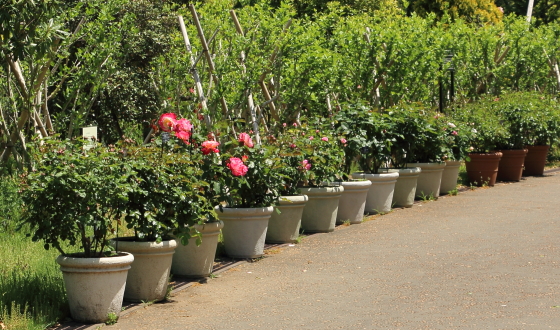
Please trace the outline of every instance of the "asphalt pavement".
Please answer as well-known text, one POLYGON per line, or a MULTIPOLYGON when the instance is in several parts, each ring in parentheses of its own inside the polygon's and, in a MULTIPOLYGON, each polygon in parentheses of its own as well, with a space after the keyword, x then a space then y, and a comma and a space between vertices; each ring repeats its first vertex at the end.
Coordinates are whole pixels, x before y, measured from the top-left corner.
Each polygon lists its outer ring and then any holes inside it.
POLYGON ((109 330, 156 329, 380 329, 560 329, 560 175, 551 174, 544 177, 529 177, 517 183, 501 184, 491 188, 481 188, 417 205, 409 209, 399 209, 361 224, 337 228, 334 232, 309 236, 299 244, 269 250, 265 258, 256 262, 238 265, 201 284, 191 286, 173 295, 170 302, 143 306, 123 315, 115 325, 103 327, 109 330))

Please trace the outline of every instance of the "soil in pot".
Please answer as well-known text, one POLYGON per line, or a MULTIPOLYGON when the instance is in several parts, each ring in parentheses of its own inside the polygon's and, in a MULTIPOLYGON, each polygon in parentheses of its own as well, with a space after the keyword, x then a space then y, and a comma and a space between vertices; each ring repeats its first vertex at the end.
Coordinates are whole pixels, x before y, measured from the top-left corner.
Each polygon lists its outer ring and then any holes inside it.
POLYGON ((496 181, 500 160, 502 156, 502 152, 495 152, 491 153, 473 153, 469 154, 470 160, 465 163, 470 184, 476 186, 484 186, 482 185, 494 186, 496 181))
POLYGON ((499 150, 502 154, 502 158, 500 160, 498 169, 497 180, 506 181, 520 181, 522 174, 524 161, 527 153, 527 149, 522 149, 520 150, 499 150))

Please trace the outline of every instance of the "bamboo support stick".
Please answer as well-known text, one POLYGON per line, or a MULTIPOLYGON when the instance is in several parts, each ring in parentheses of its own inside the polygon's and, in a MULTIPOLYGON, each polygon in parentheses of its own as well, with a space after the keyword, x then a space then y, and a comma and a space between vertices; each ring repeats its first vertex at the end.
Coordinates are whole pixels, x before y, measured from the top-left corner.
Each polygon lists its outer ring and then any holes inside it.
MULTIPOLYGON (((259 130, 257 117, 255 107, 252 93, 251 89, 247 89, 247 99, 249 111, 251 118, 254 133, 257 144, 261 144, 261 142, 259 130)), ((243 30, 238 20, 234 10, 230 10, 230 14, 233 20, 236 27, 236 30, 240 35, 244 36, 243 30)), ((245 73, 246 70, 245 65, 245 56, 244 52, 241 52, 241 57, 243 72, 245 73)))
POLYGON ((204 33, 201 25, 199 19, 198 15, 194 6, 194 5, 190 4, 189 7, 190 10, 193 18, 193 21, 197 29, 199 38, 201 42, 203 48, 203 52, 208 62, 210 72, 214 72, 215 70, 214 63, 212 59, 208 48, 208 44, 204 35, 204 33))
MULTIPOLYGON (((204 93, 201 81, 197 71, 195 67, 191 68, 191 73, 195 82, 195 86, 198 97, 203 110, 205 111, 204 118, 208 130, 211 130, 212 126, 210 117, 207 113, 208 107, 207 108, 206 98, 204 97, 204 93)), ((185 45, 188 52, 190 55, 191 65, 192 67, 194 63, 194 59, 192 49, 186 28, 184 22, 183 17, 179 14, 178 18, 185 45)))

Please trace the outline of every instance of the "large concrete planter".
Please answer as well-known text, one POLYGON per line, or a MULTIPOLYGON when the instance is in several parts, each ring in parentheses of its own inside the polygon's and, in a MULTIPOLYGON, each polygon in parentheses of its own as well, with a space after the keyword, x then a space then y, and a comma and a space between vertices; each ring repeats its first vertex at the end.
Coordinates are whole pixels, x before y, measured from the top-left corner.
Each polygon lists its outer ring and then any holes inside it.
POLYGON ((202 236, 200 245, 198 247, 196 244, 197 237, 191 237, 186 246, 179 243, 173 255, 171 273, 178 276, 193 278, 209 277, 212 271, 220 232, 224 225, 222 221, 215 222, 207 223, 202 225, 196 224, 195 227, 202 236))
POLYGON ((469 155, 470 161, 465 162, 468 177, 471 185, 481 186, 483 185, 494 186, 496 181, 499 164, 502 154, 501 152, 492 152, 488 153, 470 153, 469 155))
POLYGON ((361 181, 352 181, 342 182, 341 185, 345 188, 340 198, 336 221, 337 224, 341 224, 345 221, 349 220, 351 224, 360 224, 363 220, 367 195, 372 182, 368 180, 363 180, 361 181))
POLYGON ((521 178, 523 170, 524 161, 528 151, 527 149, 520 149, 518 150, 498 150, 503 154, 498 167, 497 180, 504 181, 514 181, 518 182, 521 178))
POLYGON ((107 321, 109 314, 119 315, 121 311, 127 275, 134 258, 130 253, 119 253, 119 256, 96 258, 80 258, 79 254, 69 255, 60 255, 56 260, 62 272, 68 298, 71 316, 75 321, 85 323, 103 323, 107 321))
POLYGON ((334 231, 340 198, 344 190, 342 186, 336 187, 318 187, 314 188, 306 187, 300 189, 301 193, 307 195, 309 199, 303 211, 301 225, 302 229, 307 233, 326 232, 330 232, 334 231))
POLYGON ((291 243, 296 242, 299 236, 299 232, 301 225, 301 221, 304 208, 308 200, 307 195, 299 195, 297 196, 281 196, 279 199, 279 205, 275 206, 275 211, 273 211, 268 224, 268 229, 266 235, 266 242, 271 243, 291 243), (280 212, 279 214, 276 209, 280 212))
POLYGON ((367 179, 372 183, 369 189, 366 200, 365 213, 370 214, 385 213, 390 211, 392 206, 392 202, 395 186, 399 173, 395 172, 391 172, 376 174, 367 174, 358 172, 351 175, 355 179, 367 179))
POLYGON ((548 153, 550 146, 525 146, 528 151, 525 160, 524 165, 523 176, 541 176, 543 175, 548 153))
POLYGON ((404 207, 408 208, 413 206, 414 202, 417 185, 417 181, 419 176, 421 172, 421 168, 417 167, 411 167, 413 168, 399 169, 390 169, 389 172, 396 172, 400 174, 395 185, 395 190, 393 196, 393 203, 395 207, 404 207))
POLYGON ((447 194, 451 191, 457 189, 457 184, 460 168, 462 161, 447 161, 443 171, 442 176, 440 187, 440 194, 447 194))
POLYGON ((223 234, 225 251, 227 255, 233 258, 256 258, 261 257, 264 253, 264 246, 269 219, 274 209, 271 205, 270 207, 259 208, 228 208, 224 207, 221 212, 217 206, 217 212, 219 217, 224 223, 223 234))
MULTIPOLYGON (((155 242, 144 242, 134 241, 134 237, 126 237, 122 238, 118 238, 118 251, 130 252, 134 257, 134 261, 129 272, 124 295, 124 300, 132 302, 136 302, 159 301, 165 299, 169 282, 169 278, 173 255, 178 243, 174 240, 165 240, 159 243, 155 242)), ((111 244, 116 247, 116 240, 112 240, 111 244)))
POLYGON ((443 171, 446 165, 445 161, 440 163, 410 163, 406 165, 409 167, 421 167, 421 172, 418 178, 416 192, 416 197, 423 198, 430 196, 435 197, 435 198, 439 197, 442 177, 443 171))

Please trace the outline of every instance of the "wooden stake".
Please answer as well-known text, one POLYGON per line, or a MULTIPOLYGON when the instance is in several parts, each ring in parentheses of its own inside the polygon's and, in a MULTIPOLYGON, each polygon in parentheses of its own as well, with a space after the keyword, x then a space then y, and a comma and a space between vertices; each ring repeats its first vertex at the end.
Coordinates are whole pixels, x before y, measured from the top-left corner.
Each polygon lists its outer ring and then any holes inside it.
POLYGON ((194 59, 190 42, 184 22, 183 18, 180 14, 178 17, 179 22, 185 45, 187 50, 190 55, 191 65, 192 66, 191 73, 195 82, 195 86, 199 100, 203 110, 205 111, 204 119, 208 130, 211 131, 212 128, 211 119, 207 112, 208 109, 201 81, 198 72, 194 66, 194 59))

